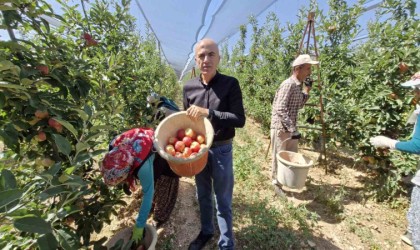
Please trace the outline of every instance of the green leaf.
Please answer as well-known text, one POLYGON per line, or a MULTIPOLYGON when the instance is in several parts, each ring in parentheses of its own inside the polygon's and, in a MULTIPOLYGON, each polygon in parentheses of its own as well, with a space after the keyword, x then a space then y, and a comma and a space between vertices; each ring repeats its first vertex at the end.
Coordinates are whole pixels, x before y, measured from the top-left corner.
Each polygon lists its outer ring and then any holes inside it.
POLYGON ((25 78, 21 80, 21 84, 25 86, 28 86, 32 84, 33 82, 33 81, 27 78, 25 78))
POLYGON ((18 89, 22 90, 26 90, 26 88, 20 85, 14 84, 10 84, 6 82, 2 81, 0 81, 0 89, 3 88, 18 89))
POLYGON ((0 11, 4 11, 17 10, 17 8, 12 6, 5 5, 1 5, 0 3, 0 11))
POLYGON ((17 219, 15 220, 14 225, 18 230, 25 232, 34 233, 45 234, 50 233, 52 232, 51 225, 48 223, 43 219, 39 217, 32 215, 33 216, 17 219))
POLYGON ((1 191, 0 194, 0 207, 6 206, 8 204, 12 202, 20 199, 23 194, 23 191, 19 189, 8 189, 10 190, 1 191))
POLYGON ((78 238, 75 234, 70 231, 65 229, 60 229, 62 230, 57 230, 57 234, 59 241, 60 246, 64 249, 67 250, 79 249, 80 247, 78 242, 78 238))
POLYGON ((77 109, 71 109, 77 112, 82 119, 83 121, 87 121, 89 119, 89 115, 85 112, 83 110, 77 109))
POLYGON ((54 186, 56 187, 52 187, 45 190, 41 193, 39 195, 40 199, 43 201, 49 198, 57 195, 63 193, 67 193, 71 192, 64 187, 64 186, 54 186))
POLYGON ((98 131, 96 130, 101 130, 106 129, 104 130, 109 130, 113 129, 113 127, 108 125, 100 125, 98 126, 94 126, 91 128, 91 132, 98 131))
POLYGON ((46 174, 53 176, 57 174, 61 168, 61 163, 55 163, 54 165, 49 168, 49 169, 44 172, 46 174))
POLYGON ((16 189, 17 185, 16 179, 12 172, 11 171, 7 169, 3 169, 0 174, 0 191, 2 191, 12 189, 16 189))
POLYGON ((91 117, 93 113, 91 107, 87 105, 84 106, 84 111, 89 117, 90 118, 91 117))
POLYGON ((71 167, 69 167, 64 170, 64 174, 65 173, 69 175, 73 173, 75 169, 75 167, 73 166, 71 167))
POLYGON ((0 109, 4 108, 6 105, 6 98, 3 92, 0 92, 0 109))
POLYGON ((37 242, 40 250, 54 250, 58 248, 58 243, 56 239, 52 233, 47 233, 49 234, 46 234, 37 239, 37 242))
POLYGON ((78 138, 77 133, 77 132, 73 126, 73 125, 66 121, 55 117, 54 119, 66 128, 74 135, 76 139, 78 138))
POLYGON ((90 146, 89 144, 81 142, 78 142, 76 145, 76 155, 80 153, 80 152, 89 148, 90 146))
POLYGON ((57 146, 59 151, 64 154, 68 156, 70 156, 69 155, 71 151, 71 145, 69 142, 66 138, 62 136, 57 134, 53 134, 53 137, 57 146))
POLYGON ((14 151, 18 151, 19 148, 18 133, 13 125, 14 124, 7 124, 4 129, 5 130, 0 130, 0 137, 2 137, 4 141, 5 144, 14 151))

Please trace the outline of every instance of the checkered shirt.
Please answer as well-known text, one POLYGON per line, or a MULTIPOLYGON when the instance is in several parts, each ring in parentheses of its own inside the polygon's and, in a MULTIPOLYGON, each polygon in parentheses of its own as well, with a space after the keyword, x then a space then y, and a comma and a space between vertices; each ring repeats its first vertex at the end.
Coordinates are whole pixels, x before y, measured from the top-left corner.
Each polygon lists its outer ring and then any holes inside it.
POLYGON ((297 122, 298 110, 302 108, 308 99, 309 95, 302 92, 302 84, 293 76, 292 76, 284 81, 283 81, 276 93, 273 103, 272 109, 271 124, 271 129, 277 129, 284 132, 293 132, 297 130, 297 122))

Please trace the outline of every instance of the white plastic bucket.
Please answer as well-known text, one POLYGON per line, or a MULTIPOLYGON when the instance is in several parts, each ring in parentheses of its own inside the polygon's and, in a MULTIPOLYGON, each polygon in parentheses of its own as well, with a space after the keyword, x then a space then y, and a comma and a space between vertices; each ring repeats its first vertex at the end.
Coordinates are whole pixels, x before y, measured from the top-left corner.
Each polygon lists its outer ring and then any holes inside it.
POLYGON ((309 167, 313 165, 313 161, 309 159, 302 154, 289 151, 281 151, 276 155, 277 161, 277 180, 283 185, 290 188, 295 189, 300 189, 304 187, 307 176, 309 169, 309 167))
MULTIPOLYGON (((157 233, 156 229, 152 226, 146 223, 145 228, 145 232, 144 245, 146 250, 155 250, 155 248, 157 241, 157 233)), ((118 241, 118 240, 122 239, 124 242, 124 244, 128 243, 131 238, 133 228, 131 226, 120 231, 111 238, 105 245, 108 249, 112 248, 118 241)))

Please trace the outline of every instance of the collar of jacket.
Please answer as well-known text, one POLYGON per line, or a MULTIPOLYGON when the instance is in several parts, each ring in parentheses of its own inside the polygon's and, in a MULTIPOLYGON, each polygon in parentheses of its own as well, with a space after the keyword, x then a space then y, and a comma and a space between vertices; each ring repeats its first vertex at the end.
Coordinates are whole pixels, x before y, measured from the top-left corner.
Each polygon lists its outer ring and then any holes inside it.
POLYGON ((211 83, 215 81, 214 80, 218 78, 220 74, 217 70, 216 73, 212 79, 211 78, 210 82, 207 83, 209 84, 205 84, 202 79, 202 75, 200 73, 199 80, 203 85, 208 85, 213 84, 211 83))
POLYGON ((296 85, 300 86, 302 84, 293 74, 291 78, 296 84, 296 85))

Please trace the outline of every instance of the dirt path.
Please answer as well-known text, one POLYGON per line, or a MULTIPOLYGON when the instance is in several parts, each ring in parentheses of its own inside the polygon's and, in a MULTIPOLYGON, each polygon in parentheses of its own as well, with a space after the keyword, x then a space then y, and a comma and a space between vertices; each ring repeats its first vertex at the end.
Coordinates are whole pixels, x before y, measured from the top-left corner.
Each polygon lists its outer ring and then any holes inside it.
MULTIPOLYGON (((287 199, 295 204, 304 204, 306 209, 317 214, 319 219, 312 233, 311 239, 302 243, 302 249, 398 249, 407 250, 412 249, 400 241, 400 236, 406 229, 405 209, 392 209, 385 204, 379 204, 372 201, 365 201, 363 194, 364 183, 370 180, 365 172, 353 166, 353 161, 347 157, 335 157, 329 160, 329 167, 335 170, 327 175, 323 166, 315 166, 310 169, 306 186, 301 190, 284 189, 287 199)), ((200 230, 198 205, 195 196, 195 183, 193 178, 181 178, 179 194, 174 210, 169 221, 162 225, 158 230, 159 237, 156 249, 187 249, 189 244, 196 236, 200 230)), ((113 220, 113 224, 105 228, 100 235, 94 236, 93 239, 105 236, 109 237, 122 228, 133 224, 138 208, 138 200, 127 198, 128 205, 120 212, 121 218, 113 220)), ((268 145, 268 138, 263 136, 258 125, 248 118, 244 132, 251 133, 254 138, 261 138, 263 145, 268 145)), ((267 193, 277 199, 274 190, 270 185, 269 176, 271 159, 269 157, 262 162, 263 175, 267 176, 267 182, 262 183, 267 193)), ((300 150, 300 152, 316 161, 318 153, 308 150, 300 150)), ((217 249, 217 239, 215 239, 204 249, 217 249)), ((261 148, 260 152, 256 152, 256 157, 265 158, 265 148, 261 148)), ((241 143, 241 138, 235 138, 235 143, 241 143)), ((238 241, 238 249, 244 249, 238 241)), ((236 188, 234 192, 241 192, 236 188)), ((260 249, 266 249, 262 245, 260 249)))

